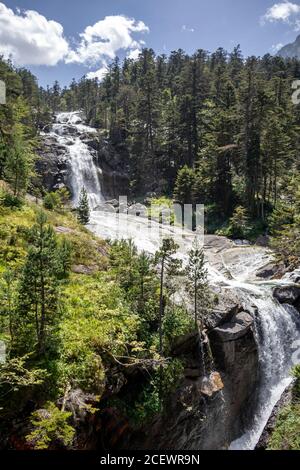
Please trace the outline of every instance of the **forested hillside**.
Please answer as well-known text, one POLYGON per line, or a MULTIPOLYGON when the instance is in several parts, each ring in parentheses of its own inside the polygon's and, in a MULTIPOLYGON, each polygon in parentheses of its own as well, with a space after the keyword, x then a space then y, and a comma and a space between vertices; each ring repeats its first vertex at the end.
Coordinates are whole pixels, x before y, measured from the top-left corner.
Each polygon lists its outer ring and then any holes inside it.
MULTIPOLYGON (((49 193, 42 187, 36 164, 41 131, 48 131, 58 111, 83 110, 88 124, 97 129, 99 139, 113 147, 129 176, 131 201, 142 201, 153 198, 182 203, 205 204, 206 232, 255 241, 260 236, 275 249, 286 270, 298 267, 300 258, 300 138, 300 106, 292 103, 292 81, 300 78, 300 61, 271 56, 243 58, 238 46, 230 55, 221 48, 211 55, 200 49, 192 57, 179 50, 168 56, 156 56, 151 49, 144 49, 137 60, 113 61, 103 81, 82 79, 62 89, 58 82, 46 90, 39 87, 36 79, 28 70, 15 68, 12 64, 0 59, 0 78, 7 86, 7 105, 0 105, 0 341, 4 341, 7 349, 7 361, 0 364, 0 435, 2 448, 85 448, 101 444, 86 440, 91 428, 97 428, 97 417, 101 416, 98 439, 106 437, 105 419, 114 430, 114 419, 122 425, 123 416, 135 430, 163 411, 166 399, 182 376, 183 365, 181 353, 175 352, 177 337, 193 333, 208 314, 219 301, 218 295, 209 291, 202 249, 191 250, 187 272, 172 257, 178 248, 171 240, 165 242, 154 256, 138 252, 131 242, 105 242, 92 235, 84 226, 89 220, 87 194, 82 190, 81 208, 72 209, 66 188, 49 193), (195 318, 191 317, 185 305, 174 301, 177 286, 174 277, 179 274, 184 277, 191 303, 195 302, 195 318), (101 415, 102 405, 109 415, 111 409, 118 409, 117 417, 101 415)), ((215 368, 207 339, 205 346, 204 375, 215 368)), ((280 447, 283 432, 281 427, 270 445, 280 447)), ((295 403, 289 412, 298 419, 299 411, 295 403)), ((217 373, 217 391, 222 390, 223 384, 217 373)), ((234 314, 248 316, 239 305, 234 314)), ((253 336, 247 335, 253 352, 255 348, 253 336)), ((120 427, 111 445, 118 443, 120 427)))
POLYGON ((289 258, 290 251, 299 252, 295 231, 298 226, 296 203, 299 199, 299 149, 300 107, 292 102, 292 81, 300 78, 300 61, 271 56, 243 58, 239 46, 230 54, 221 48, 211 55, 200 49, 191 57, 179 50, 168 56, 156 56, 152 50, 144 49, 136 61, 127 59, 121 64, 117 59, 112 63, 103 81, 82 79, 78 83, 73 81, 69 88, 61 89, 58 82, 46 90, 39 89, 35 79, 27 70, 14 71, 11 65, 1 62, 0 78, 8 82, 8 106, 0 108, 2 153, 1 175, 13 184, 16 192, 25 189, 32 166, 31 155, 38 129, 47 128, 54 112, 80 109, 84 110, 88 123, 98 128, 100 135, 114 147, 129 175, 132 198, 144 197, 148 194, 165 195, 183 203, 203 203, 206 207, 206 230, 240 238, 253 238, 266 233, 277 236, 284 232, 282 247, 289 258), (21 141, 25 150, 16 164, 12 155, 21 141))

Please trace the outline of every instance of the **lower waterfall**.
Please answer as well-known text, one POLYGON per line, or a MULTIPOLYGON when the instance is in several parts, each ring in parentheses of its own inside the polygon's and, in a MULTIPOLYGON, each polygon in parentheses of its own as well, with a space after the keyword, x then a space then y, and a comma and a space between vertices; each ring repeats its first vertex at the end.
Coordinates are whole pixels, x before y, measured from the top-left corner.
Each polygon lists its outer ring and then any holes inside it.
MULTIPOLYGON (((254 317, 259 356, 259 376, 256 396, 252 398, 254 403, 252 417, 241 431, 241 437, 231 444, 230 449, 254 449, 275 406, 285 389, 292 381, 290 370, 295 361, 292 359, 300 329, 300 314, 292 307, 280 305, 273 297, 272 292, 275 283, 259 281, 255 274, 258 269, 266 264, 271 255, 268 250, 246 246, 233 248, 218 257, 218 263, 214 263, 217 253, 207 252, 207 257, 210 282, 235 291, 246 309, 251 309, 254 317)), ((89 228, 96 234, 104 238, 118 239, 123 215, 107 214, 93 209, 104 201, 101 189, 101 171, 96 163, 91 148, 80 139, 85 134, 94 134, 96 130, 84 125, 80 112, 58 114, 51 133, 66 150, 66 156, 71 168, 71 182, 74 207, 78 204, 79 194, 83 186, 87 191, 91 210, 91 221, 89 228)), ((139 250, 143 250, 153 253, 159 248, 159 239, 149 233, 147 229, 147 220, 129 215, 126 220, 126 232, 123 238, 131 238, 139 250)), ((185 240, 180 249, 180 255, 184 260, 194 237, 192 232, 187 232, 185 240)), ((176 233, 176 227, 159 226, 166 237, 176 233)))
POLYGON ((242 300, 249 305, 254 305, 258 312, 254 314, 259 358, 259 376, 257 390, 257 394, 254 398, 255 401, 254 414, 242 436, 231 444, 230 449, 235 450, 249 450, 254 449, 259 440, 264 429, 273 410, 286 388, 291 384, 292 380, 290 373, 291 368, 294 364, 292 358, 294 349, 299 338, 300 324, 299 314, 293 307, 285 308, 282 306, 273 298, 269 288, 260 288, 260 293, 255 295, 246 292, 242 300))

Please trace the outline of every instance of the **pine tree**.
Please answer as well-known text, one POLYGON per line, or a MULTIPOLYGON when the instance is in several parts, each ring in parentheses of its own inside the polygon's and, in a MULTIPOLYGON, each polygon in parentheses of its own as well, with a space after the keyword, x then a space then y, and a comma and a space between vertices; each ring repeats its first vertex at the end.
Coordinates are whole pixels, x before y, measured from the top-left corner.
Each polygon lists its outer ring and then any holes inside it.
POLYGON ((237 207, 236 207, 232 216, 230 219, 229 223, 230 229, 230 235, 235 238, 242 238, 247 236, 247 232, 249 224, 249 220, 248 218, 247 211, 244 207, 240 206, 239 206, 237 207))
POLYGON ((62 237, 64 238, 59 242, 58 247, 58 251, 59 277, 63 279, 67 278, 68 277, 71 266, 72 256, 72 244, 66 237, 62 237))
POLYGON ((186 166, 184 166, 178 173, 177 178, 175 184, 174 195, 174 199, 182 205, 187 204, 192 204, 193 200, 192 193, 193 195, 193 188, 195 180, 195 175, 194 171, 186 166))
POLYGON ((178 274, 181 264, 180 260, 173 258, 179 248, 172 238, 167 238, 163 239, 161 247, 159 251, 157 252, 155 257, 157 262, 159 262, 160 266, 160 279, 159 302, 159 349, 161 356, 163 353, 163 338, 162 325, 164 313, 165 305, 165 287, 166 277, 171 276, 178 274))
POLYGON ((81 224, 86 225, 89 223, 90 217, 90 211, 87 193, 85 188, 83 187, 80 194, 79 205, 77 209, 78 219, 79 220, 81 224))
POLYGON ((194 301, 194 313, 195 327, 197 328, 200 322, 200 329, 202 329, 203 315, 205 313, 207 306, 208 289, 207 276, 207 271, 205 267, 204 252, 200 247, 196 238, 189 253, 188 264, 186 270, 187 281, 188 291, 192 294, 194 301))
POLYGON ((18 299, 17 312, 19 320, 17 335, 17 350, 26 353, 31 351, 35 348, 38 353, 44 354, 57 327, 58 319, 58 310, 59 306, 58 299, 59 294, 58 285, 58 258, 57 241, 55 233, 52 227, 47 224, 47 218, 44 212, 40 212, 37 216, 36 223, 30 231, 30 245, 21 276, 18 294, 18 299))

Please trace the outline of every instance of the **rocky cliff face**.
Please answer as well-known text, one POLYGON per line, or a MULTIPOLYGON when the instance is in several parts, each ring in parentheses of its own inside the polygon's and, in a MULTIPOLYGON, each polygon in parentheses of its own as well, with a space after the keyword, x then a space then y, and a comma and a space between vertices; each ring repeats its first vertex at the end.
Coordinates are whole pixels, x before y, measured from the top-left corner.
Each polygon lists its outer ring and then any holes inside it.
POLYGON ((285 58, 292 58, 297 57, 295 58, 300 58, 300 35, 299 35, 294 42, 286 45, 280 49, 277 53, 277 55, 282 57, 285 58))
MULTIPOLYGON (((81 137, 82 141, 87 144, 102 173, 101 178, 101 186, 104 198, 116 198, 120 195, 127 195, 129 188, 129 181, 125 158, 104 139, 97 135, 83 134, 81 137)), ((60 145, 55 137, 51 134, 45 134, 41 136, 41 143, 37 153, 39 157, 36 163, 37 172, 41 178, 42 186, 49 191, 53 191, 65 186, 72 192, 70 177, 71 173, 69 158, 65 145, 60 145)), ((68 132, 70 132, 70 126, 68 126, 68 132)), ((69 144, 72 145, 72 140, 69 144)))
POLYGON ((195 333, 179 339, 173 350, 173 355, 184 361, 184 376, 178 388, 169 398, 164 415, 157 418, 146 428, 130 435, 123 445, 127 447, 143 449, 171 449, 196 450, 225 449, 237 437, 247 417, 251 402, 255 394, 258 374, 258 353, 253 328, 253 320, 249 313, 244 312, 237 299, 233 295, 227 296, 221 300, 212 314, 207 329, 207 334, 213 357, 204 372, 200 353, 199 334, 195 333))

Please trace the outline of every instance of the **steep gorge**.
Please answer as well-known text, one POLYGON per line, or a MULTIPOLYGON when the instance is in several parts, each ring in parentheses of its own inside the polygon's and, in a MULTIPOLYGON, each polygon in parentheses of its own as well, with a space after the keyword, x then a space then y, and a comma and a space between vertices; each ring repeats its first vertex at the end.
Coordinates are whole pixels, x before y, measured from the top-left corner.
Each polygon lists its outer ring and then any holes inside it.
MULTIPOLYGON (((289 373, 292 363, 293 343, 297 340, 300 329, 299 315, 294 307, 282 305, 273 297, 273 290, 275 286, 295 284, 288 278, 282 281, 261 280, 257 275, 258 271, 271 261, 271 253, 266 249, 248 246, 240 247, 222 237, 206 236, 204 242, 211 287, 220 297, 219 303, 215 308, 207 325, 207 331, 215 363, 222 384, 214 382, 215 377, 205 377, 199 356, 199 340, 197 334, 181 339, 174 351, 185 361, 185 374, 180 386, 170 398, 165 415, 157 418, 151 427, 141 431, 137 437, 133 431, 123 436, 123 446, 150 448, 213 449, 226 448, 231 444, 232 449, 254 449, 274 407, 291 380, 289 373), (204 387, 207 380, 209 387, 204 387)), ((65 184, 71 191, 73 204, 77 205, 80 188, 85 185, 92 210, 90 229, 103 238, 131 237, 139 249, 154 253, 159 246, 160 236, 183 236, 175 227, 160 226, 155 234, 149 232, 146 219, 130 215, 105 212, 103 206, 106 199, 128 194, 126 168, 109 147, 96 134, 95 130, 84 125, 81 113, 59 113, 53 127, 42 135, 43 141, 42 157, 37 166, 47 187, 53 190, 65 184)), ((184 261, 194 237, 194 233, 186 231, 179 255, 184 261)), ((185 292, 178 292, 183 297, 185 292)))

